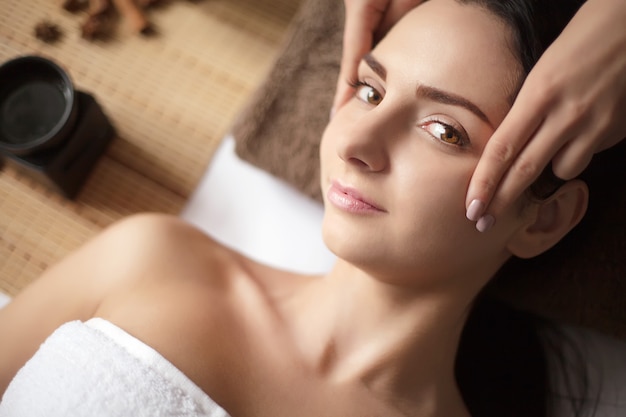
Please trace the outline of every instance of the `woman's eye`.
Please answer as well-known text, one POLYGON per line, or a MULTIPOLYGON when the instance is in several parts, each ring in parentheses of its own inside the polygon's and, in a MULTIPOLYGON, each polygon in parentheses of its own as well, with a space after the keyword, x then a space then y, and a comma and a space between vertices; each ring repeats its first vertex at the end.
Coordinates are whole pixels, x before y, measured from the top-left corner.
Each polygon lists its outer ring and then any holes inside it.
POLYGON ((466 141, 463 134, 455 128, 447 124, 441 122, 435 121, 429 121, 421 126, 436 138, 448 144, 455 145, 464 145, 466 141))
POLYGON ((369 85, 365 84, 361 84, 356 86, 356 90, 355 95, 358 99, 366 103, 373 105, 377 105, 381 102, 383 98, 381 94, 373 87, 369 85))

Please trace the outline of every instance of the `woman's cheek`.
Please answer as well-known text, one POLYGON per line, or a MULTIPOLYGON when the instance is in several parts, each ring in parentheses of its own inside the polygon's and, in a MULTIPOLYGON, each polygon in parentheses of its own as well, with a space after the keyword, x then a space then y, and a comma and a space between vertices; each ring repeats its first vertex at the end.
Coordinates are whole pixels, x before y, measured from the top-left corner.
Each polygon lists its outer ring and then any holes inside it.
POLYGON ((424 187, 435 190, 435 194, 441 197, 448 196, 461 198, 464 203, 466 190, 477 163, 477 158, 461 155, 449 155, 439 151, 430 149, 426 146, 411 155, 407 153, 401 154, 396 158, 395 169, 398 174, 406 183, 405 188, 410 189, 424 187))
POLYGON ((319 152, 322 175, 324 172, 326 167, 329 165, 333 147, 332 138, 333 132, 329 124, 323 134, 320 144, 320 148, 319 152))

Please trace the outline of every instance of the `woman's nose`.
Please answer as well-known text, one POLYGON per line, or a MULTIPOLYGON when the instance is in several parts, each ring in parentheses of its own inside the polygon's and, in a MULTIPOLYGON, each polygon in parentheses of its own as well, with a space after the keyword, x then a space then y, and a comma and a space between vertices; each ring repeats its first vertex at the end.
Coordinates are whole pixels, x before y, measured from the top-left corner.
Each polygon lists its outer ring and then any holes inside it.
POLYGON ((337 153, 343 161, 360 169, 373 172, 381 172, 388 168, 389 162, 389 148, 392 137, 398 133, 399 120, 391 111, 387 111, 381 106, 346 121, 347 126, 340 135, 337 144, 337 153))

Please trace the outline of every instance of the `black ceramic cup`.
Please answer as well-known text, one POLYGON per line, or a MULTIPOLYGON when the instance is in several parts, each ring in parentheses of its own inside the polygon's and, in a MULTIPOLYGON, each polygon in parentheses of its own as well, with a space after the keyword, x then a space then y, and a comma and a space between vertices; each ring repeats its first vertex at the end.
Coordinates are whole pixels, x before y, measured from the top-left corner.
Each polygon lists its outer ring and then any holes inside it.
POLYGON ((23 173, 69 198, 75 198, 95 164, 115 134, 113 127, 94 97, 87 92, 75 90, 70 77, 60 66, 48 59, 38 56, 22 56, 6 62, 0 66, 0 166, 5 162, 12 165, 23 173))
POLYGON ((9 61, 0 66, 0 150, 15 155, 28 155, 58 146, 67 139, 74 127, 78 111, 73 83, 67 73, 54 62, 39 56, 23 56, 9 61))

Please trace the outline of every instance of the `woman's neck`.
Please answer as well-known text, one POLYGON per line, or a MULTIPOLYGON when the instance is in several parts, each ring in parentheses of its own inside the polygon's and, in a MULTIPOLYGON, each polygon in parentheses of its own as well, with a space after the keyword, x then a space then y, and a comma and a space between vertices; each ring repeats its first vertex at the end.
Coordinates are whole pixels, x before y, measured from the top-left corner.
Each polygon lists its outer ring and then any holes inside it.
POLYGON ((429 408, 439 408, 438 403, 458 403, 462 405, 454 377, 454 366, 457 348, 473 296, 469 291, 419 291, 382 282, 349 264, 339 261, 335 268, 324 278, 313 281, 288 303, 286 314, 297 344, 307 363, 323 376, 334 383, 360 382, 372 391, 395 401, 405 398, 412 402, 419 401, 429 408))

